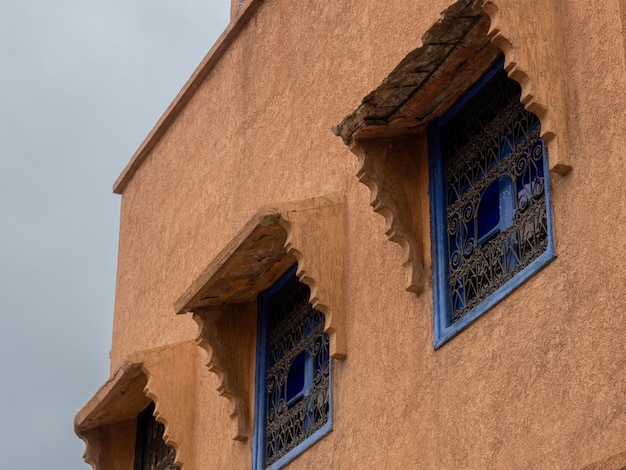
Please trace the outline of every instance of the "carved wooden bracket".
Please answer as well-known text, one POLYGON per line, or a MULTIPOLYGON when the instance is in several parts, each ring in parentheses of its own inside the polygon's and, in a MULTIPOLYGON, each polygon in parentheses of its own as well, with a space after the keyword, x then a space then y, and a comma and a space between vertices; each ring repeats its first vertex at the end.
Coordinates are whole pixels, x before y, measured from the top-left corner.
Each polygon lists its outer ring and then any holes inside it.
POLYGON ((255 366, 254 361, 256 334, 256 305, 252 302, 215 306, 200 307, 193 312, 193 318, 199 325, 197 344, 207 352, 209 358, 207 366, 210 371, 217 375, 219 382, 217 390, 220 395, 228 399, 230 403, 230 416, 233 428, 232 433, 232 439, 243 441, 249 436, 251 429, 253 398, 251 394, 254 389, 253 381, 255 366))
POLYGON ((566 95, 566 64, 558 10, 565 7, 557 0, 539 0, 531 2, 521 2, 514 0, 488 0, 484 2, 483 9, 490 19, 490 28, 488 34, 492 42, 505 54, 505 68, 509 76, 520 84, 522 90, 521 101, 529 111, 537 115, 541 122, 542 138, 548 146, 548 157, 551 171, 563 176, 571 170, 571 162, 568 150, 563 143, 567 142, 566 95))
POLYGON ((424 227, 428 227, 428 212, 419 209, 424 202, 418 188, 428 186, 427 158, 419 158, 426 155, 425 139, 417 140, 413 137, 401 137, 373 139, 355 142, 351 149, 358 157, 361 165, 357 175, 360 181, 370 189, 372 197, 370 202, 374 210, 385 218, 387 228, 386 233, 389 239, 402 247, 404 257, 403 266, 406 272, 406 290, 419 294, 424 288, 426 281, 426 275, 424 267, 424 227), (421 159, 425 164, 419 165, 421 159))
POLYGON ((218 393, 230 400, 234 440, 244 440, 251 435, 254 365, 254 347, 256 339, 256 300, 259 293, 267 288, 293 263, 298 262, 298 278, 311 288, 311 304, 326 315, 326 331, 331 338, 330 353, 335 360, 346 356, 344 308, 344 278, 345 224, 343 195, 334 193, 301 201, 283 203, 261 207, 192 283, 175 304, 175 311, 180 314, 191 312, 199 327, 198 344, 209 353, 208 368, 217 375, 220 381, 218 393))
POLYGON ((133 466, 137 414, 153 400, 155 404, 155 419, 165 426, 164 441, 176 450, 176 464, 182 468, 196 468, 193 461, 195 388, 195 369, 196 351, 194 341, 181 343, 133 353, 101 388, 75 417, 75 432, 86 444, 84 459, 95 470, 103 470, 129 468, 133 466))
POLYGON ((295 257, 298 262, 297 277, 311 289, 310 304, 325 315, 325 332, 330 335, 330 354, 333 359, 344 359, 347 353, 344 298, 345 287, 344 270, 346 243, 343 195, 334 194, 282 205, 275 208, 281 215, 279 222, 288 235, 285 244, 288 255, 295 257))

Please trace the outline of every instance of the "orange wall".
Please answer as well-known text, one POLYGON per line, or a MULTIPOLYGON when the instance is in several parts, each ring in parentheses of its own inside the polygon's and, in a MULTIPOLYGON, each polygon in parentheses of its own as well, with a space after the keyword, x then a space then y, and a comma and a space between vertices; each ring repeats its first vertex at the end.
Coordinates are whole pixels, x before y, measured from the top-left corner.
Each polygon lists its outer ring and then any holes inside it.
MULTIPOLYGON (((195 338, 197 327, 189 315, 175 316, 172 304, 255 211, 264 204, 303 199, 334 191, 345 192, 348 210, 346 269, 348 357, 334 365, 334 431, 291 464, 293 468, 578 468, 626 450, 626 293, 625 239, 626 203, 622 181, 626 172, 626 70, 623 31, 618 1, 559 0, 559 14, 565 106, 564 113, 567 141, 558 144, 573 166, 569 175, 552 177, 552 197, 558 258, 441 349, 432 350, 432 285, 420 296, 404 291, 403 254, 399 246, 386 240, 384 219, 370 209, 370 191, 356 180, 357 159, 330 130, 371 92, 407 53, 421 45, 421 37, 451 1, 424 2, 351 0, 342 2, 265 0, 123 190, 117 289, 111 363, 113 371, 131 352, 195 338)), ((237 469, 249 466, 251 443, 231 441, 228 402, 217 395, 217 380, 204 366, 204 355, 198 361, 196 448, 198 468, 237 469)), ((507 24, 542 35, 542 13, 507 24)), ((416 160, 426 172, 424 151, 416 148, 416 160)), ((517 0, 496 1, 503 12, 517 0)), ((533 84, 549 96, 550 83, 533 84)), ((415 188, 427 199, 427 187, 415 188)), ((530 77, 542 75, 536 70, 526 70, 530 77)))

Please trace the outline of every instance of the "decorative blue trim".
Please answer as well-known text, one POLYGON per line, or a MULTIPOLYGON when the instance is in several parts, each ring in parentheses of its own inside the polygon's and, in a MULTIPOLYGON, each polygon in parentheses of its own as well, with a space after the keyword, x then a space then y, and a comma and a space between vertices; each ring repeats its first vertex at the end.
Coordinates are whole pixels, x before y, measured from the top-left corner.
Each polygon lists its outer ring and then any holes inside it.
POLYGON ((434 348, 437 349, 492 307, 506 297, 522 283, 545 267, 555 256, 552 215, 550 175, 547 151, 544 146, 543 171, 545 190, 547 235, 547 246, 546 250, 474 308, 452 324, 452 307, 448 290, 448 257, 449 249, 445 223, 447 208, 446 198, 444 158, 442 146, 442 129, 503 70, 504 57, 499 57, 492 65, 488 72, 475 83, 441 118, 431 123, 428 129, 430 197, 432 245, 434 312, 434 348))
POLYGON ((257 342, 255 381, 255 400, 254 437, 252 457, 253 461, 253 470, 278 470, 295 459, 312 445, 321 439, 332 430, 333 422, 333 406, 332 393, 333 387, 332 360, 329 359, 330 374, 329 379, 329 412, 327 421, 323 426, 292 449, 285 455, 268 467, 265 467, 266 456, 265 433, 267 402, 267 395, 265 389, 267 362, 267 317, 269 300, 273 297, 290 281, 296 276, 297 263, 289 268, 275 283, 266 290, 258 295, 257 342))

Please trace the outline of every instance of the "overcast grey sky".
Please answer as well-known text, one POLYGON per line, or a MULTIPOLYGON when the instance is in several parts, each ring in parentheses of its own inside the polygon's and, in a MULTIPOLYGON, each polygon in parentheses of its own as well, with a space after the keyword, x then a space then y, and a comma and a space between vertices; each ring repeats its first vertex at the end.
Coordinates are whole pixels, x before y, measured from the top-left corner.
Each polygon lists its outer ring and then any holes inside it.
POLYGON ((18 469, 89 469, 82 459, 84 445, 73 433, 73 416, 108 378, 118 233, 119 196, 113 194, 110 187, 147 134, 227 25, 230 0, 0 0, 0 315, 0 378, 0 448, 4 467, 18 469))

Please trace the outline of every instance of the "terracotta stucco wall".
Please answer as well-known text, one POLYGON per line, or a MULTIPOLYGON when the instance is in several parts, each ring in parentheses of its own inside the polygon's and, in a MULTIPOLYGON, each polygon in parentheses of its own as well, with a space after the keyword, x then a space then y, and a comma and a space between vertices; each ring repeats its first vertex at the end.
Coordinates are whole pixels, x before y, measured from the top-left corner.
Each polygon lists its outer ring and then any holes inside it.
POLYGON ((112 367, 133 349, 189 338, 189 320, 172 318, 171 305, 196 275, 257 208, 264 204, 305 198, 354 185, 354 160, 348 150, 339 143, 330 130, 368 91, 379 83, 390 69, 420 41, 421 31, 437 19, 446 2, 415 8, 398 1, 383 11, 367 2, 295 5, 279 2, 266 2, 232 46, 123 192, 115 328, 112 355, 112 367), (397 14, 405 19, 400 24, 397 20, 397 14))
MULTIPOLYGON (((357 160, 330 130, 411 51, 421 45, 421 36, 451 1, 420 2, 351 0, 343 2, 266 0, 123 190, 119 260, 111 366, 114 370, 131 352, 195 338, 197 327, 188 315, 174 316, 173 302, 261 205, 340 191, 346 195, 347 212, 346 275, 347 359, 334 364, 334 431, 292 463, 291 468, 578 468, 626 450, 626 357, 624 353, 626 309, 623 225, 626 217, 622 180, 626 170, 626 118, 624 33, 618 0, 595 3, 560 0, 559 11, 566 105, 567 142, 559 144, 559 152, 567 152, 573 170, 565 176, 552 175, 552 195, 558 258, 437 352, 432 347, 432 285, 420 296, 404 291, 403 250, 385 238, 385 220, 370 209, 370 190, 356 181, 357 160)), ((204 352, 197 357, 196 456, 197 468, 238 469, 250 466, 251 443, 231 440, 228 402, 217 394, 218 379, 206 370, 204 352)), ((426 138, 417 136, 414 151, 422 182, 416 188, 427 211, 426 138)), ((519 19, 519 26, 541 34, 541 11, 535 16, 519 19)), ((510 0, 497 2, 504 11, 510 0)), ((429 250, 424 255, 429 273, 429 250)))

